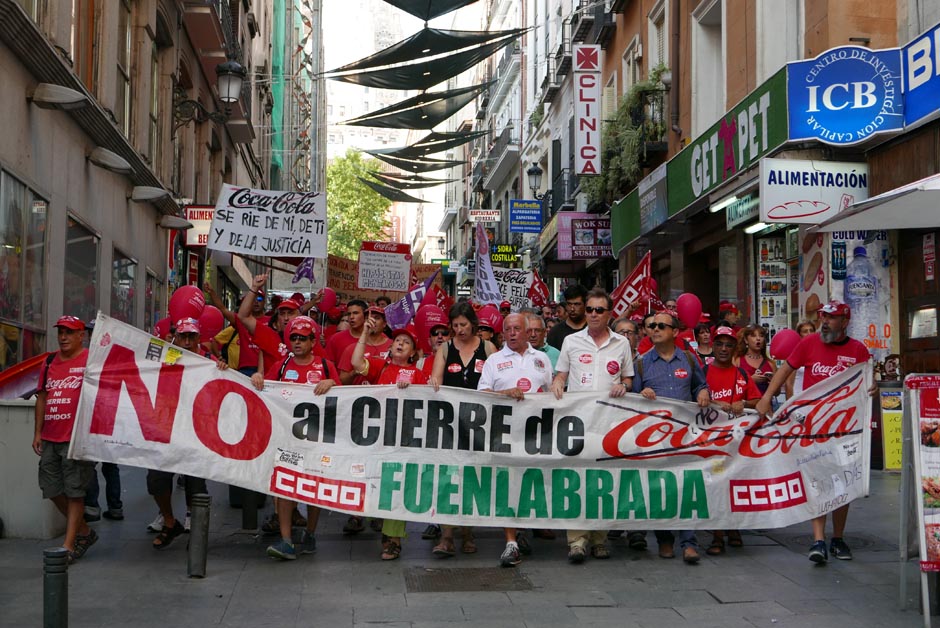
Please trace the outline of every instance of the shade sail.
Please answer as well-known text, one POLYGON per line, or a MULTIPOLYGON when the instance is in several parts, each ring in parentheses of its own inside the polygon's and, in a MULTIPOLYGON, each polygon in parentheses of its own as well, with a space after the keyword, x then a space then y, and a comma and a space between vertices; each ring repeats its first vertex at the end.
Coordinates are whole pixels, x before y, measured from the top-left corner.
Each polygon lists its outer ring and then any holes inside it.
POLYGON ((453 11, 467 5, 473 4, 476 0, 385 0, 390 4, 414 16, 427 21, 453 11))
POLYGON ((494 81, 482 84, 438 92, 429 92, 412 97, 398 103, 342 123, 348 125, 390 128, 430 130, 470 103, 477 95, 491 86, 494 81))
POLYGON ((440 160, 427 158, 421 159, 404 159, 388 155, 380 154, 370 151, 363 151, 393 166, 405 171, 413 173, 421 173, 439 170, 465 164, 466 162, 458 160, 440 160))
POLYGON ((414 175, 403 177, 394 177, 378 172, 370 171, 369 174, 376 179, 385 184, 397 189, 415 189, 428 188, 447 183, 455 182, 457 179, 440 179, 428 178, 414 175))
POLYGON ((374 149, 373 153, 385 154, 408 159, 422 157, 444 151, 461 145, 488 134, 487 130, 467 132, 432 132, 416 142, 404 147, 396 147, 385 149, 374 149))
POLYGON ((390 200, 398 202, 411 202, 422 203, 423 199, 412 196, 406 193, 388 186, 383 185, 357 176, 358 179, 367 185, 377 193, 390 200))
POLYGON ((852 205, 819 225, 816 230, 827 232, 848 230, 927 229, 940 227, 940 174, 936 174, 852 205))

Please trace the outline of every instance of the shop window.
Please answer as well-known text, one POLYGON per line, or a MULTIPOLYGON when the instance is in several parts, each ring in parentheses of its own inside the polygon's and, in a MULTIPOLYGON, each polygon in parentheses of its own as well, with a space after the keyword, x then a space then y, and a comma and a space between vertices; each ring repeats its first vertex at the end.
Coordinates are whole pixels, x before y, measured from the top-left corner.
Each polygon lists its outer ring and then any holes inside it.
POLYGON ((94 320, 98 307, 98 290, 99 237, 80 223, 71 214, 68 218, 65 258, 63 314, 74 315, 86 321, 94 320))
POLYGON ((144 308, 145 306, 144 321, 144 327, 146 332, 150 333, 157 321, 163 318, 163 306, 164 282, 153 273, 148 271, 146 276, 145 295, 144 308))
POLYGON ((137 262, 115 249, 112 261, 111 288, 111 317, 132 325, 136 324, 135 310, 136 292, 137 262))

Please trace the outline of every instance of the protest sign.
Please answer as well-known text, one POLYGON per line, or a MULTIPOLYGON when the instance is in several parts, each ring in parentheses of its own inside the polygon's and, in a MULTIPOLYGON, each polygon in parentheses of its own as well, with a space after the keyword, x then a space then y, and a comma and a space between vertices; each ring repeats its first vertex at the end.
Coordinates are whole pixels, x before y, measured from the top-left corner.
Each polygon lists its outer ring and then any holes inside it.
MULTIPOLYGON (((352 299, 362 299, 368 302, 373 302, 380 296, 388 296, 393 302, 403 297, 406 292, 363 289, 358 286, 359 266, 357 261, 329 254, 327 261, 326 284, 335 291, 340 302, 345 303, 352 299)), ((424 281, 441 269, 439 264, 411 264, 412 285, 424 281)), ((439 285, 441 281, 440 275, 433 280, 433 285, 439 285)))
POLYGON ((716 408, 662 399, 651 401, 634 394, 612 399, 604 392, 567 393, 559 402, 549 393, 528 394, 520 402, 501 395, 443 387, 437 394, 428 386, 338 386, 316 397, 311 386, 269 381, 260 393, 240 373, 218 370, 211 361, 169 345, 133 327, 99 314, 93 335, 69 455, 79 459, 105 461, 198 476, 339 511, 377 517, 458 525, 586 529, 743 529, 783 527, 822 515, 868 492, 871 367, 866 363, 838 373, 788 400, 773 417, 762 419, 752 412, 734 419, 716 408))
POLYGON ((209 249, 244 254, 266 256, 310 257, 324 258, 327 254, 327 207, 325 194, 266 190, 254 189, 223 184, 213 215, 208 244, 209 249))
POLYGON ((410 269, 412 258, 410 245, 404 243, 367 241, 362 243, 359 254, 359 263, 358 286, 363 289, 370 289, 384 291, 408 291, 410 284, 410 269))
POLYGON ((494 266, 492 269, 503 298, 511 303, 513 312, 518 312, 521 308, 532 307, 529 291, 533 281, 533 272, 494 266))
POLYGON ((490 242, 485 229, 481 223, 476 223, 475 232, 476 251, 475 256, 474 284, 472 292, 472 300, 482 305, 489 304, 499 304, 503 299, 499 290, 499 286, 494 276, 489 250, 490 242))

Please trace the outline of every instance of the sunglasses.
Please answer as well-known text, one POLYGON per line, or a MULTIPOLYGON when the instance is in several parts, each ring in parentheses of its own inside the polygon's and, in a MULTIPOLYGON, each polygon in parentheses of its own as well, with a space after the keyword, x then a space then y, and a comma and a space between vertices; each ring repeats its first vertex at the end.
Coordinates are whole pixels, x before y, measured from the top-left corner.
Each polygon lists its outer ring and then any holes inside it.
POLYGON ((289 339, 293 342, 307 341, 312 340, 310 336, 298 334, 292 334, 289 339))
POLYGON ((655 329, 664 330, 667 328, 673 329, 676 328, 672 325, 660 322, 661 323, 654 323, 656 322, 647 324, 647 329, 653 330, 655 329))
POLYGON ((449 332, 445 330, 439 330, 431 333, 432 338, 433 337, 445 337, 449 336, 449 332))
POLYGON ((587 306, 585 309, 586 313, 593 313, 602 314, 608 312, 609 308, 600 307, 596 307, 587 306))

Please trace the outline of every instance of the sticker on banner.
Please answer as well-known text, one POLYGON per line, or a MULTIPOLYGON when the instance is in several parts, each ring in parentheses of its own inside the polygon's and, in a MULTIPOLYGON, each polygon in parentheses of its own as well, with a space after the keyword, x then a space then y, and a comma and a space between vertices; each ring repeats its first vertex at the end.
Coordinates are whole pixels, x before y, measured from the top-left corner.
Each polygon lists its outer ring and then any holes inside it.
POLYGON ((320 466, 329 468, 333 466, 333 458, 329 455, 322 455, 320 459, 320 466))
POLYGON ((304 460, 303 454, 280 448, 277 448, 276 452, 276 462, 286 464, 298 468, 302 468, 304 460))
POLYGON ((181 350, 173 347, 167 349, 164 359, 164 363, 170 365, 174 365, 183 355, 181 350))
POLYGON ((293 392, 291 389, 287 388, 282 388, 280 391, 280 396, 285 400, 289 399, 293 396, 293 392))
POLYGON ((352 463, 350 466, 350 475, 360 477, 365 475, 366 469, 366 465, 363 463, 352 463))
POLYGON ((157 339, 153 339, 149 341, 145 356, 146 359, 157 362, 160 362, 162 357, 163 351, 165 347, 165 342, 157 339))

